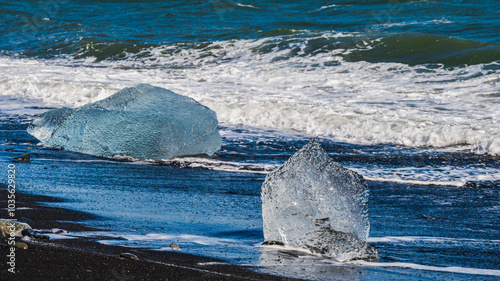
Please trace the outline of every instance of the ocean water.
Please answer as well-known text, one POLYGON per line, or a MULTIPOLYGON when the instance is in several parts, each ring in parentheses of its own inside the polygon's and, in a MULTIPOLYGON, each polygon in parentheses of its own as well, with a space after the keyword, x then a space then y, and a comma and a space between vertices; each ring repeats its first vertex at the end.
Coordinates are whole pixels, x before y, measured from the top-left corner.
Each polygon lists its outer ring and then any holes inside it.
POLYGON ((262 271, 327 281, 338 270, 348 270, 346 265, 304 253, 285 256, 278 251, 258 246, 263 238, 260 205, 260 186, 267 172, 278 166, 314 136, 319 136, 328 153, 338 162, 369 179, 371 231, 369 241, 380 250, 381 263, 353 264, 352 278, 467 279, 472 276, 499 278, 500 226, 500 1, 418 1, 376 0, 354 1, 163 1, 52 1, 0 1, 0 106, 2 174, 13 158, 12 148, 18 153, 33 151, 33 163, 18 166, 19 180, 25 191, 70 199, 64 206, 101 215, 102 219, 88 223, 107 229, 107 234, 81 234, 103 238, 103 242, 165 250, 175 240, 185 252, 216 257, 234 263, 257 267, 262 271), (217 112, 224 148, 213 157, 173 159, 159 163, 129 159, 105 159, 41 147, 24 129, 36 115, 54 107, 76 107, 108 97, 117 90, 147 82, 195 99, 217 112))

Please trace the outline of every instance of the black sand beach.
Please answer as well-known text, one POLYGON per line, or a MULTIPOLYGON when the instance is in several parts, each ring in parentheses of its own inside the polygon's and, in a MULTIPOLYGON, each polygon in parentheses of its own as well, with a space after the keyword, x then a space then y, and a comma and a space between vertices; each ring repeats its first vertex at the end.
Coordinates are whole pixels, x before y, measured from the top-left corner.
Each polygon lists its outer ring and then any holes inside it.
MULTIPOLYGON (((26 243, 29 248, 25 250, 16 248, 16 274, 8 273, 6 261, 1 263, 0 280, 293 280, 274 276, 260 274, 240 266, 227 264, 214 259, 174 252, 163 252, 104 245, 94 241, 79 239, 66 239, 48 240, 32 239, 26 243), (133 260, 120 257, 121 253, 131 253, 137 256, 140 260, 133 260)), ((96 230, 78 223, 87 219, 96 218, 92 215, 59 208, 44 206, 43 203, 58 201, 54 198, 17 193, 17 209, 16 214, 20 221, 28 223, 33 229, 45 229, 60 228, 72 232, 96 230)), ((1 255, 5 261, 9 250, 5 245, 0 250, 1 255)), ((1 196, 7 196, 7 190, 2 184, 0 192, 1 196)))

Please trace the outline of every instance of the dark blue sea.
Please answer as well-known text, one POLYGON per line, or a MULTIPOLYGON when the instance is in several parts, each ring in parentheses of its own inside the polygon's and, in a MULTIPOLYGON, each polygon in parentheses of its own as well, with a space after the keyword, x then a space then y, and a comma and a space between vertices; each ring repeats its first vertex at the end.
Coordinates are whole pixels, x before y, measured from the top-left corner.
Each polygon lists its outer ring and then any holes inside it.
POLYGON ((63 198, 67 201, 55 205, 91 213, 101 218, 87 223, 104 231, 77 235, 94 238, 104 243, 169 251, 169 243, 176 242, 184 253, 208 256, 271 273, 313 280, 334 280, 340 267, 352 273, 345 280, 436 280, 494 280, 500 278, 500 0, 460 0, 270 1, 17 1, 0 1, 0 174, 5 182, 9 163, 24 153, 32 152, 31 164, 16 164, 22 191, 63 198), (222 149, 210 158, 194 157, 156 161, 97 157, 45 147, 25 131, 35 117, 51 108, 77 107, 106 98, 121 89, 147 82, 193 98, 216 112, 223 141, 222 149), (378 249, 381 261, 344 263, 307 253, 288 255, 260 246, 263 240, 260 192, 264 177, 316 135, 334 160, 365 177, 370 189, 370 236, 367 241, 378 249))

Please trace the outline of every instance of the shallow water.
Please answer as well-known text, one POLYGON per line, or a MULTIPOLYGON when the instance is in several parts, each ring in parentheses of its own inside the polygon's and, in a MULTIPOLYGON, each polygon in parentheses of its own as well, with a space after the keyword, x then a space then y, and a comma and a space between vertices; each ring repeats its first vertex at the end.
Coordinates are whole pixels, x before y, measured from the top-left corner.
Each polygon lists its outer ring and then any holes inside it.
MULTIPOLYGON (((1 153, 2 169, 16 156, 31 151, 32 159, 30 164, 16 163, 19 190, 63 198, 70 201, 53 205, 92 213, 102 217, 85 223, 102 228, 107 232, 76 234, 82 236, 91 237, 103 243, 170 251, 169 245, 174 242, 180 246, 182 252, 220 258, 228 262, 255 267, 262 271, 317 280, 332 278, 326 273, 350 271, 360 278, 397 278, 401 273, 411 279, 421 275, 427 278, 470 278, 470 274, 482 276, 500 276, 499 260, 500 232, 500 201, 497 183, 472 183, 467 186, 453 186, 417 184, 401 181, 369 181, 370 195, 369 210, 371 226, 369 242, 378 248, 381 264, 373 263, 368 265, 344 264, 307 253, 259 246, 263 240, 260 193, 261 185, 269 168, 282 163, 308 140, 307 136, 273 133, 273 137, 265 137, 269 132, 248 128, 220 127, 225 136, 222 150, 210 159, 181 159, 177 162, 158 163, 101 158, 60 150, 55 150, 23 143, 38 142, 25 132, 26 124, 18 124, 17 117, 10 123, 4 119, 2 131, 9 142, 3 142, 1 153), (294 270, 308 266, 301 273, 294 270), (233 134, 241 134, 241 138, 234 138, 233 134), (296 267, 299 260, 303 267, 296 267), (16 152, 4 151, 10 148, 16 152)), ((431 154, 427 151, 394 147, 353 145, 322 139, 322 143, 334 159, 346 166, 375 166, 377 171, 382 166, 393 166, 398 160, 416 166, 427 164, 429 170, 448 161, 458 161, 456 153, 431 154)), ((498 161, 490 157, 463 153, 461 158, 464 164, 481 162, 493 169, 498 169, 498 161)))

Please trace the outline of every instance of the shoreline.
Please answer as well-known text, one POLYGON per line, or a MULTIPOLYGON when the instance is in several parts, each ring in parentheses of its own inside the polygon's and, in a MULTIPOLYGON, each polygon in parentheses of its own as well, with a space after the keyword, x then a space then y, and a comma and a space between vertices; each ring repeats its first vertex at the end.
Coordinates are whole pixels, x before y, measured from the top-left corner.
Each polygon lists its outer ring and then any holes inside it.
MULTIPOLYGON (((16 249, 16 274, 9 273, 7 263, 2 261, 0 280, 133 280, 299 280, 270 275, 262 274, 241 266, 230 264, 217 259, 176 252, 162 251, 106 245, 87 239, 71 237, 73 239, 60 239, 42 240, 33 238, 26 242, 28 249, 16 249), (120 257, 121 253, 131 253, 137 256, 138 260, 120 257)), ((24 193, 16 193, 16 216, 18 221, 27 223, 34 229, 47 229, 60 228, 69 232, 92 231, 100 230, 78 223, 88 219, 96 219, 94 215, 61 208, 45 206, 44 202, 60 202, 61 200, 46 196, 41 196, 24 193)), ((8 247, 2 246, 0 250, 2 259, 6 261, 9 251, 8 247)), ((4 185, 0 185, 0 196, 7 196, 7 190, 4 185)), ((18 237, 15 241, 22 241, 18 237)))

